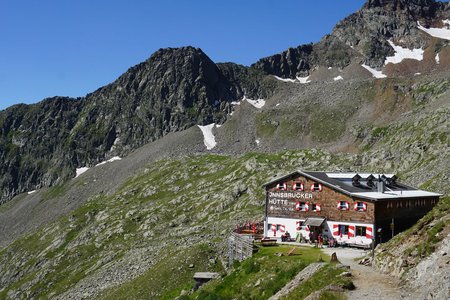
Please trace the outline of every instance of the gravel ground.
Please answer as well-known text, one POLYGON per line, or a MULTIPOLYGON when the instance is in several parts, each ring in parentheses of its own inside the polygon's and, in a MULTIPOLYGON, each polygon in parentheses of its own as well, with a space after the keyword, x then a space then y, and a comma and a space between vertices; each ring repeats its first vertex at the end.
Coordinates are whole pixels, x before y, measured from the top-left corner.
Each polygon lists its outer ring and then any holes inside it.
POLYGON ((381 299, 385 300, 396 299, 403 299, 400 285, 400 281, 387 275, 382 274, 371 267, 358 264, 358 258, 363 258, 369 251, 350 248, 328 248, 323 251, 330 255, 334 252, 336 252, 338 260, 345 265, 349 265, 353 277, 352 279, 356 287, 356 289, 347 293, 348 299, 354 299, 377 300, 381 299))

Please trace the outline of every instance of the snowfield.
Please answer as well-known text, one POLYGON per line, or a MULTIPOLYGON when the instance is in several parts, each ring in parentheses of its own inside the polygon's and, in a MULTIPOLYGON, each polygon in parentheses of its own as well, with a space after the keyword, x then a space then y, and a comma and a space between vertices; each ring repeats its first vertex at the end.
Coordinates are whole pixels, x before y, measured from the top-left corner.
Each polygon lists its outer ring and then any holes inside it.
POLYGON ((309 79, 310 76, 305 76, 307 77, 296 77, 297 80, 302 84, 306 84, 311 82, 309 79))
POLYGON ((116 161, 123 159, 117 156, 115 156, 108 160, 100 163, 96 165, 96 167, 101 165, 105 165, 104 164, 116 161))
POLYGON ((243 100, 241 101, 245 101, 244 100, 251 104, 253 106, 259 109, 261 109, 265 104, 265 100, 263 99, 257 99, 255 100, 249 99, 244 96, 243 100))
POLYGON ((217 144, 215 140, 215 137, 212 131, 215 125, 215 123, 214 123, 207 125, 203 126, 197 125, 199 127, 203 134, 204 138, 204 143, 208 151, 214 148, 217 144))
POLYGON ((278 80, 285 82, 295 83, 297 81, 294 79, 286 78, 282 78, 274 75, 274 77, 278 80))
MULTIPOLYGON (((419 21, 418 22, 418 28, 421 30, 434 37, 447 40, 450 40, 450 29, 444 28, 426 28, 421 25, 419 21)), ((450 21, 448 20, 443 20, 444 25, 450 25, 450 21)))
POLYGON ((388 42, 394 50, 395 52, 394 56, 388 57, 386 57, 385 64, 386 65, 390 63, 396 64, 400 63, 405 59, 412 59, 420 61, 424 60, 423 59, 424 50, 422 49, 416 49, 410 50, 410 49, 395 45, 390 39, 388 42))
POLYGON ((373 77, 381 79, 379 78, 384 78, 388 77, 386 75, 381 72, 383 71, 379 71, 370 67, 370 66, 363 64, 361 66, 370 72, 373 76, 373 77))
POLYGON ((309 80, 309 76, 303 77, 296 77, 296 79, 287 78, 283 78, 274 75, 274 77, 278 80, 285 82, 294 83, 298 82, 302 84, 306 84, 312 81, 309 80))
POLYGON ((76 174, 75 178, 79 177, 81 175, 90 169, 87 167, 80 167, 82 168, 77 168, 76 170, 76 174))

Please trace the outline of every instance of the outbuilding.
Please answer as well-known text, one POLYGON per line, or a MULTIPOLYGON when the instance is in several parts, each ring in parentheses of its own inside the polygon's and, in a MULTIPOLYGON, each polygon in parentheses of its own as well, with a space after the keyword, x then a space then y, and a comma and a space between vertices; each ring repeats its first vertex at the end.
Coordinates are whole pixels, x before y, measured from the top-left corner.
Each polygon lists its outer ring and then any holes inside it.
POLYGON ((410 227, 434 207, 439 200, 440 194, 424 191, 398 182, 395 174, 320 172, 297 171, 272 180, 264 185, 266 192, 266 204, 264 237, 280 238, 288 231, 292 237, 300 234, 307 240, 311 239, 316 240, 319 234, 328 239, 332 238, 339 243, 354 246, 370 246, 374 240, 377 243, 386 241, 394 235, 410 227))

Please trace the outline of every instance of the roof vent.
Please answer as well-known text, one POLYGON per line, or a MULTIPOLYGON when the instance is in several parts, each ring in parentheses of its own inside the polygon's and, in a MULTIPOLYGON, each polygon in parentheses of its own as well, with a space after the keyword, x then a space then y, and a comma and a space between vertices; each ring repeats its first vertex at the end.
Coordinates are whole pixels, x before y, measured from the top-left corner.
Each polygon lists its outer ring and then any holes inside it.
POLYGON ((374 182, 375 178, 373 175, 369 175, 367 178, 367 186, 371 188, 375 187, 374 186, 374 182))
POLYGON ((352 177, 352 185, 356 187, 360 186, 360 182, 361 176, 360 177, 357 173, 356 175, 352 177))
POLYGON ((396 180, 397 178, 394 174, 392 177, 388 177, 387 179, 387 183, 386 181, 387 185, 393 186, 391 185, 396 185, 396 180))

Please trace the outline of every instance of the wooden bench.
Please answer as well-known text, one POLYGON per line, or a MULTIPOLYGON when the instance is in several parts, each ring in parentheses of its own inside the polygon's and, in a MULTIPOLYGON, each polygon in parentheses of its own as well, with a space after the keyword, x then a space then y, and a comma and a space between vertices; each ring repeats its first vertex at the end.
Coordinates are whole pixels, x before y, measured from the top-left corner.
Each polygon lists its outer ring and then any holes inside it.
POLYGON ((262 239, 261 240, 261 245, 264 246, 272 246, 276 245, 277 241, 276 239, 264 238, 262 239))

